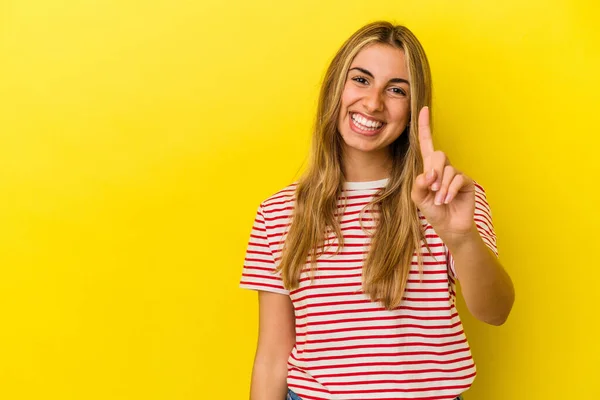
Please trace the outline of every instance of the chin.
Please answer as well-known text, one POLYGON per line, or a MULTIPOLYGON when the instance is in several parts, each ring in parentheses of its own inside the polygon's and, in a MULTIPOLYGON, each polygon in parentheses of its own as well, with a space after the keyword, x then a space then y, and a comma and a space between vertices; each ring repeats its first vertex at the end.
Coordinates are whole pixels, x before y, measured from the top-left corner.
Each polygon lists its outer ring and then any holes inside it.
POLYGON ((348 142, 344 140, 344 145, 346 149, 347 150, 355 152, 361 152, 365 153, 376 152, 381 149, 378 148, 378 147, 368 143, 357 143, 352 141, 348 142))

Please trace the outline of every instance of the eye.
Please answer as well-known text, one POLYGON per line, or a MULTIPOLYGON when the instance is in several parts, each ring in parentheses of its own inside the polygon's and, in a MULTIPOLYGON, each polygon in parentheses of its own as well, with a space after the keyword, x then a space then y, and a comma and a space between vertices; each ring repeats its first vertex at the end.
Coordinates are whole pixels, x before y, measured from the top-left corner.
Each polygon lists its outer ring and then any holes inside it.
POLYGON ((393 87, 389 89, 395 94, 398 94, 404 96, 406 96, 406 92, 402 89, 398 87, 393 87))
POLYGON ((366 84, 369 82, 363 77, 361 76, 357 76, 351 79, 354 81, 362 84, 366 84))

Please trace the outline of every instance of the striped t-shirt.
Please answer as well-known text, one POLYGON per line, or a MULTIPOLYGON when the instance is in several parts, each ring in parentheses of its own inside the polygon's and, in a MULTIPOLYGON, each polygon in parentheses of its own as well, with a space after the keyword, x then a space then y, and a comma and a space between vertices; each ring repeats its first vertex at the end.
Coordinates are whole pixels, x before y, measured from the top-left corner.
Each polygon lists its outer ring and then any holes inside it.
MULTIPOLYGON (((358 214, 389 180, 385 179, 368 182, 345 182, 337 207, 342 211, 343 197, 347 197, 347 205, 341 219, 341 230, 346 244, 336 256, 337 240, 317 261, 317 271, 314 283, 310 282, 308 262, 301 276, 299 288, 289 291, 284 288, 280 276, 272 272, 281 260, 281 239, 285 237, 294 206, 296 182, 263 201, 258 208, 247 249, 240 286, 249 289, 268 291, 290 296, 295 311, 296 325, 296 342, 288 359, 288 387, 305 400, 344 399, 377 400, 418 399, 440 400, 453 399, 470 387, 476 375, 476 369, 455 304, 455 275, 452 258, 447 248, 419 211, 431 253, 423 246, 423 275, 420 281, 415 251, 403 301, 396 309, 388 311, 361 291, 361 277, 363 258, 369 250, 370 236, 361 227, 358 214)), ((490 211, 483 188, 475 183, 476 210, 474 218, 480 234, 489 248, 497 255, 496 242, 490 211)), ((362 222, 365 228, 372 227, 375 211, 364 212, 362 222)))

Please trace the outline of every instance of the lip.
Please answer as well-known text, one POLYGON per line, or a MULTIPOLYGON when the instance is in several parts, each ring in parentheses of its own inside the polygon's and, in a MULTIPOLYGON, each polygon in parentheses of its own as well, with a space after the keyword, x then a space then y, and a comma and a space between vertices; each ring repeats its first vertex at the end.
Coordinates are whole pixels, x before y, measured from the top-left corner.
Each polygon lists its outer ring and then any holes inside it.
POLYGON ((386 125, 386 123, 383 123, 381 127, 379 129, 375 130, 371 130, 367 131, 363 130, 357 126, 352 118, 351 114, 356 114, 363 115, 357 112, 349 112, 348 115, 349 123, 351 130, 361 135, 371 137, 376 135, 381 132, 386 125))

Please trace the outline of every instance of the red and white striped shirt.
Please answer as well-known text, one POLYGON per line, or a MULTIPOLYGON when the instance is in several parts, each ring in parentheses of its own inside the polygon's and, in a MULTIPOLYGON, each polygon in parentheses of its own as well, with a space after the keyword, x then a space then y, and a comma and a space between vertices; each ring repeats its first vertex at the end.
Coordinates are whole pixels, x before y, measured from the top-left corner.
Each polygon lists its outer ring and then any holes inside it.
MULTIPOLYGON (((289 295, 293 303, 296 321, 296 343, 288 359, 288 386, 304 400, 344 399, 377 400, 422 399, 436 400, 453 399, 470 387, 476 375, 476 369, 455 304, 455 276, 452 258, 446 246, 419 211, 431 253, 423 245, 423 279, 420 281, 415 251, 403 302, 395 309, 389 311, 371 300, 361 290, 361 276, 364 258, 369 250, 370 236, 360 227, 359 212, 389 180, 385 179, 371 182, 346 182, 338 203, 343 206, 343 198, 347 196, 347 206, 340 221, 346 247, 334 256, 338 241, 334 238, 332 247, 317 259, 317 272, 314 283, 310 283, 308 262, 301 276, 300 287, 290 292, 283 287, 280 276, 272 272, 281 260, 281 239, 285 238, 294 205, 296 183, 287 187, 260 203, 251 234, 239 287, 289 295)), ((497 255, 496 240, 489 207, 483 188, 476 183, 475 223, 485 243, 497 255)), ((374 227, 371 213, 363 214, 363 227, 374 227)))

